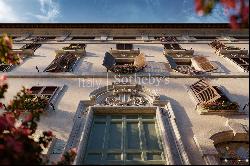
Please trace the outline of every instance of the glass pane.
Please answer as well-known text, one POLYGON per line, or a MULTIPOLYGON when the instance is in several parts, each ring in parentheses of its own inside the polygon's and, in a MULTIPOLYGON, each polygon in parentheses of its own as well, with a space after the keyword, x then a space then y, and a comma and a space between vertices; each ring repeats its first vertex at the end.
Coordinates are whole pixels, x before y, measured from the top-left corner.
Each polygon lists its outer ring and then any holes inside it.
POLYGON ((109 139, 108 148, 113 149, 121 149, 122 132, 122 123, 111 123, 110 125, 109 132, 110 136, 109 134, 109 139))
POLYGON ((54 92, 54 91, 58 88, 53 86, 49 86, 47 87, 43 90, 42 94, 53 94, 54 92))
POLYGON ((88 154, 86 160, 87 162, 91 162, 100 161, 101 159, 101 154, 97 153, 93 154, 89 153, 91 154, 88 154))
POLYGON ((106 120, 106 116, 104 115, 96 115, 95 118, 95 120, 106 120))
POLYGON ((126 118, 129 119, 138 119, 138 115, 127 115, 126 118))
POLYGON ((141 154, 139 153, 131 153, 127 154, 127 160, 141 160, 141 154))
POLYGON ((41 91, 43 87, 37 87, 35 86, 30 89, 32 93, 33 94, 37 94, 41 91))
POLYGON ((117 153, 119 154, 108 154, 107 156, 107 160, 121 160, 121 154, 117 153))
POLYGON ((92 130, 91 137, 89 140, 90 141, 89 148, 90 149, 101 149, 103 148, 102 144, 103 145, 105 130, 106 123, 99 123, 95 122, 92 130))
POLYGON ((155 116, 153 115, 142 115, 142 119, 154 119, 155 116))
POLYGON ((157 149, 158 151, 159 147, 158 140, 156 133, 155 124, 153 123, 143 123, 143 126, 145 134, 146 143, 146 147, 148 150, 153 149, 157 149))
POLYGON ((139 130, 138 123, 127 123, 127 148, 130 149, 140 149, 140 143, 139 134, 139 130))
POLYGON ((147 156, 147 160, 162 160, 161 155, 161 153, 148 153, 147 156))
POLYGON ((112 115, 111 117, 112 121, 114 119, 122 119, 122 115, 112 115))

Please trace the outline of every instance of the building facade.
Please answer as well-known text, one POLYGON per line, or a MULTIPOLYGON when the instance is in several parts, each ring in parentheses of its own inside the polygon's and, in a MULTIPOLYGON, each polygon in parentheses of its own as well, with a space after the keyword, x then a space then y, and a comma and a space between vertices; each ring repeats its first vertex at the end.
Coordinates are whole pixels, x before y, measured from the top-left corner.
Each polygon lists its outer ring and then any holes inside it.
POLYGON ((6 100, 10 99, 24 86, 31 89, 34 95, 43 95, 47 97, 50 104, 46 107, 47 113, 41 117, 39 124, 39 130, 52 130, 56 137, 46 153, 51 161, 55 161, 66 151, 72 148, 77 148, 77 155, 73 164, 159 164, 168 165, 177 164, 181 165, 198 164, 248 164, 249 152, 249 29, 232 30, 227 24, 0 24, 0 34, 6 33, 13 37, 14 45, 13 51, 20 54, 23 60, 19 66, 0 64, 1 74, 7 75, 9 87, 6 100))

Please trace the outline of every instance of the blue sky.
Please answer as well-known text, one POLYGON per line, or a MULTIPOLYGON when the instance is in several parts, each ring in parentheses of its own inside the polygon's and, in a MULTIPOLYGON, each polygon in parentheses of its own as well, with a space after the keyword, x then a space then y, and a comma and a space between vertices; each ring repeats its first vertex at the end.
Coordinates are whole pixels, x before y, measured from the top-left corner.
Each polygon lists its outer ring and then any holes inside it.
POLYGON ((228 22, 228 19, 221 6, 217 5, 213 13, 209 16, 203 17, 197 16, 194 10, 194 0, 0 0, 0 22, 33 22, 35 23, 48 22, 77 23, 217 23, 228 22))

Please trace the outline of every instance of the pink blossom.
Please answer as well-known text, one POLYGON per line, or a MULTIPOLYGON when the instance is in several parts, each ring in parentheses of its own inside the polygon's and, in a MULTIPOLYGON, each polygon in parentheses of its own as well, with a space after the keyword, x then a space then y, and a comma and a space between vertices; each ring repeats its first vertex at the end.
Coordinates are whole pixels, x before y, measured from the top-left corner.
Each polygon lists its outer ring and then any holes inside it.
POLYGON ((8 146, 11 150, 12 149, 17 153, 18 153, 22 152, 23 148, 23 146, 22 142, 16 140, 12 137, 8 136, 9 137, 6 137, 7 148, 8 146))
POLYGON ((230 24, 233 30, 234 29, 239 29, 240 27, 239 23, 237 21, 237 16, 233 15, 230 17, 230 24))
POLYGON ((8 104, 11 106, 12 104, 13 106, 13 100, 10 100, 8 104))
POLYGON ((43 133, 45 136, 52 137, 53 135, 52 131, 44 131, 43 133))
POLYGON ((15 117, 13 113, 11 112, 6 113, 4 114, 6 119, 7 124, 11 127, 14 127, 15 123, 15 117))
POLYGON ((6 129, 8 125, 7 124, 6 118, 4 116, 0 116, 0 132, 1 132, 6 129))
POLYGON ((6 35, 3 37, 4 44, 5 43, 9 49, 12 49, 12 43, 10 38, 6 35))
POLYGON ((32 132, 33 131, 27 128, 24 128, 20 129, 20 130, 22 134, 27 136, 31 134, 32 132))
POLYGON ((29 114, 25 116, 25 118, 24 122, 30 122, 31 121, 33 117, 32 113, 27 113, 29 114))
POLYGON ((0 78, 0 82, 5 82, 7 80, 7 76, 6 75, 2 75, 0 78))
POLYGON ((30 89, 26 89, 26 93, 28 94, 32 94, 32 91, 30 89))

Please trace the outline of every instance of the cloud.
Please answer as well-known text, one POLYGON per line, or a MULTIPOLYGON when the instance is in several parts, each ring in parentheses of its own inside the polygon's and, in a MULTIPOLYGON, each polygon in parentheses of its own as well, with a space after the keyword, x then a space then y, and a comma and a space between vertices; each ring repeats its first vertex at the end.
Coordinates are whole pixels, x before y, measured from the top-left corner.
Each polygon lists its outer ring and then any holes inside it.
POLYGON ((59 15, 60 15, 60 11, 59 2, 58 4, 57 0, 39 0, 40 6, 41 7, 40 10, 41 14, 38 14, 34 16, 41 22, 55 22, 59 15))
POLYGON ((0 0, 0 22, 4 23, 17 22, 20 20, 19 16, 15 13, 12 7, 12 6, 5 2, 7 1, 3 0, 0 0))
POLYGON ((0 0, 0 22, 3 23, 12 23, 19 22, 17 23, 34 22, 56 22, 56 19, 59 17, 60 13, 60 8, 59 4, 57 0, 24 0, 26 1, 20 0, 0 0))

